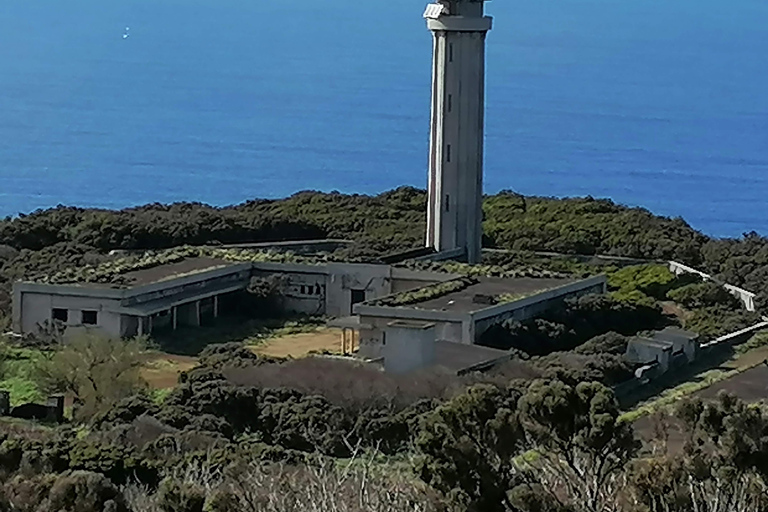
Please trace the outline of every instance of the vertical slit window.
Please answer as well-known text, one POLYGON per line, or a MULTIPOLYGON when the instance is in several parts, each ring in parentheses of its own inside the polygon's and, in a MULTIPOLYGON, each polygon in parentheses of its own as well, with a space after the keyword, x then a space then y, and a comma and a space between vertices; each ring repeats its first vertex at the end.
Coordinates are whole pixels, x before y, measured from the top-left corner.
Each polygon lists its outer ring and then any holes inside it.
POLYGON ((447 111, 450 112, 452 111, 452 96, 450 93, 447 98, 447 111))
POLYGON ((451 160, 451 146, 449 143, 446 147, 446 162, 450 162, 451 160))
POLYGON ((453 44, 451 43, 450 42, 448 52, 449 62, 453 62, 453 44))
POLYGON ((446 195, 445 200, 445 204, 446 212, 449 212, 450 210, 450 196, 448 195, 446 195))

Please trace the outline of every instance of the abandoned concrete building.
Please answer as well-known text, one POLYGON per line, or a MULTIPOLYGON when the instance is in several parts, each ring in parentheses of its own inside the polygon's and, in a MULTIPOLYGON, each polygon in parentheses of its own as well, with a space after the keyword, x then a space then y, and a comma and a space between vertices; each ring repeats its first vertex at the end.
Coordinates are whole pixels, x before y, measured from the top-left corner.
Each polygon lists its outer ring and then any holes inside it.
POLYGON ((686 365, 694 361, 698 356, 700 347, 698 334, 675 327, 666 327, 662 330, 654 332, 651 336, 638 336, 631 339, 628 344, 625 357, 628 361, 639 366, 635 373, 637 378, 652 378, 665 373, 671 369, 686 365))
POLYGON ((223 307, 249 286, 252 276, 285 275, 282 292, 284 309, 290 312, 337 317, 350 315, 354 304, 376 297, 453 278, 450 274, 414 271, 383 265, 340 263, 309 265, 274 263, 231 262, 222 259, 194 257, 176 262, 124 273, 113 283, 74 282, 70 283, 18 282, 14 284, 13 311, 13 328, 16 333, 29 333, 46 322, 56 320, 64 323, 68 328, 97 327, 112 336, 127 337, 152 333, 159 329, 183 326, 198 326, 218 316, 223 307))
POLYGON ((253 278, 278 276, 282 309, 287 312, 331 317, 330 326, 341 328, 344 337, 360 358, 380 361, 388 354, 389 362, 384 365, 393 371, 440 364, 460 373, 508 358, 506 352, 475 345, 480 334, 491 325, 512 318, 522 320, 536 315, 570 297, 605 291, 606 281, 604 275, 582 280, 526 277, 510 278, 474 278, 442 272, 414 270, 386 264, 326 263, 235 262, 220 258, 193 256, 158 265, 122 272, 105 282, 18 282, 14 284, 13 327, 18 334, 30 333, 47 322, 60 321, 70 329, 95 327, 112 336, 126 337, 155 334, 185 326, 201 326, 234 308, 253 278), (419 358, 413 355, 416 345, 396 350, 398 338, 411 339, 414 325, 430 325, 415 337, 427 345, 419 358), (405 305, 398 302, 408 294, 412 297, 405 305), (384 350, 387 340, 391 341, 388 350, 384 350))
POLYGON ((602 275, 580 280, 525 278, 497 278, 483 277, 474 279, 458 278, 444 282, 442 287, 456 283, 449 292, 432 295, 425 289, 397 293, 367 301, 354 306, 355 317, 339 320, 333 325, 357 331, 361 355, 371 358, 380 357, 387 342, 393 336, 387 332, 400 322, 425 322, 433 325, 434 339, 466 345, 476 345, 481 334, 490 326, 509 319, 524 320, 533 317, 561 304, 565 299, 592 293, 604 293, 606 289, 606 277, 602 275), (406 304, 400 304, 401 298, 405 293, 414 298, 406 304))

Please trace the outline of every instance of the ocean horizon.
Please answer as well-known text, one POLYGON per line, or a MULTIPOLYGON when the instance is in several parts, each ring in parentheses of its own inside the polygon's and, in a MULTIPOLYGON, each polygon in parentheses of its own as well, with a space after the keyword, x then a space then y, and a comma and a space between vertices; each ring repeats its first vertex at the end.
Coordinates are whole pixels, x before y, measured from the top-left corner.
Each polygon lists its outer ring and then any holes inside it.
MULTIPOLYGON (((432 39, 421 16, 426 2, 396 0, 386 3, 297 0, 293 2, 251 3, 233 0, 123 0, 111 3, 83 0, 69 2, 8 0, 0 5, 0 217, 61 205, 118 208, 157 202, 197 201, 222 206, 257 198, 280 198, 306 189, 374 194, 403 185, 426 187, 432 39)), ((607 0, 493 1, 485 5, 495 24, 488 36, 485 193, 508 189, 528 195, 608 197, 621 204, 644 207, 660 215, 679 216, 709 235, 735 237, 752 230, 768 235, 768 218, 761 213, 768 190, 768 92, 768 3, 763 0, 611 2, 607 0)))

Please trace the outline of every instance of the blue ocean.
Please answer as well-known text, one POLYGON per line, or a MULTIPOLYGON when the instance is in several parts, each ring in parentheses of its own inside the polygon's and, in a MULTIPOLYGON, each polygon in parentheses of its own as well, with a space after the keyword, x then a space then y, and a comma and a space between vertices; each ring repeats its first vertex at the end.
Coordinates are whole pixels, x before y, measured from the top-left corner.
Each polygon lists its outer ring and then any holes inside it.
MULTIPOLYGON (((403 184, 425 187, 428 143, 431 39, 421 15, 427 0, 354 1, 138 0, 3 0, 0 4, 0 217, 62 204, 116 208, 152 202, 201 201, 222 206, 256 197, 278 198, 306 189, 374 194, 403 184)), ((527 194, 560 196, 589 195, 646 207, 661 215, 682 216, 697 228, 715 236, 737 236, 749 229, 768 234, 765 196, 768 192, 768 8, 767 0, 493 0, 486 7, 495 20, 487 51, 486 192, 510 189, 527 194)))

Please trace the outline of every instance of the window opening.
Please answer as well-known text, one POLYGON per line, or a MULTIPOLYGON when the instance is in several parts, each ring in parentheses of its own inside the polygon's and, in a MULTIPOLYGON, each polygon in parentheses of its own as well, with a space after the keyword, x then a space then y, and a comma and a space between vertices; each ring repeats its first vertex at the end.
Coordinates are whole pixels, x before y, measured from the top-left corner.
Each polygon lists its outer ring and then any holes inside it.
POLYGON ((66 309, 58 308, 54 308, 52 311, 52 316, 53 320, 64 322, 66 323, 68 320, 68 310, 66 309))
POLYGON ((83 310, 82 313, 82 324, 87 325, 96 325, 98 322, 98 312, 91 310, 83 310))

